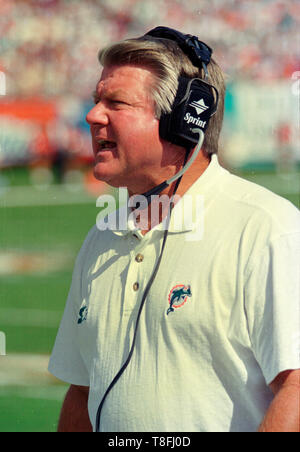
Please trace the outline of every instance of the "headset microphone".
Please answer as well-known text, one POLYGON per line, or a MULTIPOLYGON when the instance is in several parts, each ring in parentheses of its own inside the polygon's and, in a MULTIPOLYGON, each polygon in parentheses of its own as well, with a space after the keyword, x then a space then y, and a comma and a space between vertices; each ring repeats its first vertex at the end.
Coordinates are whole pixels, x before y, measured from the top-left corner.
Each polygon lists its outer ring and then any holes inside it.
MULTIPOLYGON (((163 191, 166 188, 172 184, 177 180, 182 177, 184 173, 188 170, 195 160, 199 153, 202 147, 204 139, 204 132, 200 129, 195 129, 192 129, 193 134, 198 133, 199 137, 198 143, 191 157, 181 170, 176 174, 172 177, 142 195, 147 199, 149 205, 151 201, 151 196, 157 195, 163 191)), ((187 154, 186 157, 188 156, 187 154)))

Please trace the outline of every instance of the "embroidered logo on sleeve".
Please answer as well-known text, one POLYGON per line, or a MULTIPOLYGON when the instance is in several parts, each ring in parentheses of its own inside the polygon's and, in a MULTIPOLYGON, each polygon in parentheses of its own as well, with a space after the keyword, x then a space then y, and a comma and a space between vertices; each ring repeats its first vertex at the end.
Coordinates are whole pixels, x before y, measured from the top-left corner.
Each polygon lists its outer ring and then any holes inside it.
POLYGON ((85 321, 87 320, 88 308, 85 306, 81 308, 79 312, 79 318, 77 323, 80 324, 81 324, 85 321))
POLYGON ((169 304, 170 306, 167 311, 167 316, 170 313, 175 311, 175 309, 180 308, 188 301, 188 298, 192 296, 191 288, 190 285, 176 285, 170 292, 168 298, 169 304))

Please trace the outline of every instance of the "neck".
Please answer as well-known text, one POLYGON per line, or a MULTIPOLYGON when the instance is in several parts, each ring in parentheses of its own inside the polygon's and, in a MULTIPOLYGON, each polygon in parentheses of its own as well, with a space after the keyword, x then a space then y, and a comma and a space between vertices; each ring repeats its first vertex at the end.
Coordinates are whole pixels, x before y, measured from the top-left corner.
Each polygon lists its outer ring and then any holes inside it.
MULTIPOLYGON (((168 214, 169 210, 170 201, 174 193, 177 180, 174 183, 166 188, 159 194, 152 197, 148 206, 140 206, 139 213, 136 218, 137 227, 142 224, 142 234, 144 235, 165 219, 168 214)), ((186 172, 182 177, 176 193, 177 202, 204 172, 206 170, 210 163, 211 158, 205 151, 201 150, 197 158, 190 168, 186 172)), ((183 161, 174 171, 174 176, 183 166, 183 161)), ((133 197, 139 193, 128 190, 129 194, 129 197, 133 197)), ((159 181, 157 185, 158 185, 163 181, 159 181)), ((176 205, 176 199, 174 203, 176 205)))

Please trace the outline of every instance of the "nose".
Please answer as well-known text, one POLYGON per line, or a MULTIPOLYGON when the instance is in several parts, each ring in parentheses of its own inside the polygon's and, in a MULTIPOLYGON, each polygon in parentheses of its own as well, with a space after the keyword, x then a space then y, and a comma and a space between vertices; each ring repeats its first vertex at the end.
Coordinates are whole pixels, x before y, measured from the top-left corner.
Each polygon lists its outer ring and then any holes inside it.
POLYGON ((104 103, 99 102, 89 111, 86 117, 86 120, 89 125, 98 124, 105 126, 109 123, 109 120, 107 112, 103 104, 104 103))

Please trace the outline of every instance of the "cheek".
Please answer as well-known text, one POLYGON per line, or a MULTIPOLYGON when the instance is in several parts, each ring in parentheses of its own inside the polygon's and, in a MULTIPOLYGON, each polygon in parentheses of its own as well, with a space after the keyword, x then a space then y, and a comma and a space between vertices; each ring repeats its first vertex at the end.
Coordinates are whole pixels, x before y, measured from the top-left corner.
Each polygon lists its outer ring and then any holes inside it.
POLYGON ((142 118, 137 119, 133 119, 129 122, 125 132, 126 136, 126 147, 131 154, 135 154, 137 153, 146 160, 154 156, 154 154, 161 153, 162 148, 162 144, 159 135, 159 121, 151 116, 150 120, 149 118, 142 119, 142 118))

